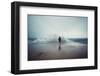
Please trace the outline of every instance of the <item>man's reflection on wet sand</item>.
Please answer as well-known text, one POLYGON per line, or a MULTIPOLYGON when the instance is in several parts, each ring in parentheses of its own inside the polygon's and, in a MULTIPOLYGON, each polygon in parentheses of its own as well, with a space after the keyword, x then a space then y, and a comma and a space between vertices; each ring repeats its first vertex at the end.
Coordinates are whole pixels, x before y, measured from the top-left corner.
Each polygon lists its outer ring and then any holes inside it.
POLYGON ((61 48, 61 44, 60 42, 58 49, 60 52, 61 48))

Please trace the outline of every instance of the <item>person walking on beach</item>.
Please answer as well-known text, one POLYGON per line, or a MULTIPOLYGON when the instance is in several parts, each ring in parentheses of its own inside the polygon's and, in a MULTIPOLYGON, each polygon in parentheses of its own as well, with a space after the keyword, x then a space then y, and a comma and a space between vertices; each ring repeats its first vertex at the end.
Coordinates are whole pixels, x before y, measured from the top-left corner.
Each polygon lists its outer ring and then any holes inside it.
POLYGON ((61 43, 61 39, 60 35, 58 39, 59 43, 60 45, 61 43))
POLYGON ((60 52, 61 48, 61 38, 60 35, 58 39, 59 45, 58 49, 60 52))

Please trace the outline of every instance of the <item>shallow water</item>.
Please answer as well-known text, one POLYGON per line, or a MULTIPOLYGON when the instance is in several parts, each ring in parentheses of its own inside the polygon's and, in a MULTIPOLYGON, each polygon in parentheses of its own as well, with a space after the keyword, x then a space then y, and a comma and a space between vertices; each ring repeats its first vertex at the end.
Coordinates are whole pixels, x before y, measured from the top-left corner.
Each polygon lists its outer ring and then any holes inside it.
POLYGON ((28 42, 28 59, 29 61, 36 60, 48 60, 63 59, 74 59, 87 58, 88 56, 87 44, 84 44, 75 42, 61 43, 62 44, 56 43, 34 43, 30 42, 29 44, 28 42))

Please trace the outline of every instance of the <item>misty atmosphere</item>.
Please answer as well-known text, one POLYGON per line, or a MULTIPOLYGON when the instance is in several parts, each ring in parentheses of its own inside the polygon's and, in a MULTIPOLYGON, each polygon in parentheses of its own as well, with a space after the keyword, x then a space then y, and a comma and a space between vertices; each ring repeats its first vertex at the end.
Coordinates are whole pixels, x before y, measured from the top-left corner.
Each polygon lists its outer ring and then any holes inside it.
POLYGON ((29 15, 27 16, 28 18, 28 59, 29 61, 36 60, 48 60, 65 59, 73 59, 88 58, 88 33, 87 35, 88 27, 88 19, 87 17, 67 16, 61 16, 39 15, 29 15))

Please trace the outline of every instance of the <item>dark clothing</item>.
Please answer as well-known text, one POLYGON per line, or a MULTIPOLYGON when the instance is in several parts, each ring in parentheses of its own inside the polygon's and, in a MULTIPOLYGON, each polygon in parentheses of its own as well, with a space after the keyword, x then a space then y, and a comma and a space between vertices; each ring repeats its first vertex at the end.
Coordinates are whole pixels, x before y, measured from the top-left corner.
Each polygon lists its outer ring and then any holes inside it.
POLYGON ((58 38, 59 43, 61 43, 61 37, 58 38))

